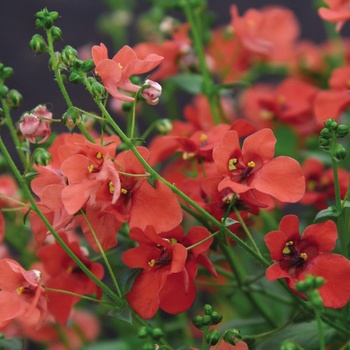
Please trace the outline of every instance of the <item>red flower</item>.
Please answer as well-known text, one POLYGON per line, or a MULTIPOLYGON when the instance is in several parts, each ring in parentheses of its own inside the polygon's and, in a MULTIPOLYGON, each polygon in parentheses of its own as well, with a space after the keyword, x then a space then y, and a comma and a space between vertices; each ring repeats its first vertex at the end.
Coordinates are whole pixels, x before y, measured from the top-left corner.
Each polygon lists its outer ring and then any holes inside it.
POLYGON ((334 70, 329 80, 330 90, 324 90, 319 92, 316 97, 314 103, 314 111, 315 117, 318 122, 323 125, 323 122, 328 119, 331 118, 337 119, 343 111, 349 107, 350 103, 349 83, 350 79, 350 67, 346 66, 347 67, 341 67, 334 70))
POLYGON ((112 59, 108 59, 108 52, 106 46, 101 43, 100 46, 93 46, 92 51, 92 56, 96 66, 95 71, 99 74, 106 89, 114 98, 124 101, 128 101, 130 102, 135 101, 133 97, 123 94, 119 89, 131 92, 137 92, 140 88, 140 86, 133 84, 129 79, 131 75, 142 74, 150 71, 159 65, 163 58, 155 54, 149 54, 144 59, 140 59, 132 48, 128 46, 124 46, 112 59))
POLYGON ((230 131, 225 134, 222 140, 222 146, 215 147, 213 151, 213 157, 218 169, 219 173, 226 176, 218 185, 219 191, 229 187, 233 192, 238 194, 250 191, 257 191, 263 194, 271 196, 283 202, 297 202, 303 197, 305 190, 305 179, 301 167, 297 161, 287 156, 281 156, 274 158, 274 147, 276 140, 271 129, 262 129, 246 138, 241 149, 238 135, 236 131, 230 131))
MULTIPOLYGON (((85 295, 95 293, 99 294, 100 290, 90 278, 80 269, 56 241, 54 244, 47 245, 42 247, 38 250, 37 255, 43 264, 48 277, 45 283, 45 287, 70 291, 74 293, 85 295)), ((61 324, 65 324, 68 318, 72 308, 80 299, 76 296, 55 292, 48 291, 48 306, 49 310, 54 316, 57 322, 61 324)), ((102 265, 90 261, 85 255, 78 242, 76 241, 69 242, 65 234, 62 234, 61 237, 74 253, 97 278, 102 279, 104 273, 102 265)))
POLYGON ((47 306, 45 292, 40 283, 41 273, 36 270, 27 271, 21 267, 21 265, 15 261, 10 259, 1 259, 0 264, 0 329, 7 325, 12 320, 17 318, 26 321, 34 326, 39 327, 43 324, 47 316, 47 306))
POLYGON ((350 19, 350 12, 349 1, 347 0, 324 0, 324 1, 329 7, 329 9, 323 7, 319 8, 318 12, 321 18, 327 21, 334 22, 332 23, 337 23, 336 28, 337 31, 340 31, 346 21, 350 19))
POLYGON ((176 314, 184 311, 191 307, 195 298, 195 287, 194 280, 197 274, 198 263, 204 265, 212 274, 217 275, 210 261, 204 254, 209 249, 212 239, 208 240, 196 247, 188 251, 186 248, 210 236, 210 234, 204 227, 193 227, 185 237, 183 231, 180 226, 173 230, 165 233, 157 234, 150 225, 144 231, 137 229, 130 230, 130 238, 138 242, 139 246, 128 251, 122 256, 123 263, 132 268, 139 268, 143 269, 136 279, 131 290, 127 295, 127 299, 133 309, 142 317, 146 319, 152 318, 159 308, 171 314, 176 314))
POLYGON ((295 292, 295 284, 299 281, 304 280, 306 275, 320 276, 325 279, 325 284, 319 290, 320 296, 322 297, 324 305, 331 308, 341 308, 350 300, 350 281, 348 277, 350 273, 350 261, 341 255, 329 253, 335 248, 337 237, 337 230, 334 221, 328 221, 308 226, 301 236, 299 232, 299 224, 298 217, 293 215, 288 215, 282 218, 279 226, 279 230, 268 233, 265 238, 266 244, 270 251, 271 257, 276 262, 266 270, 266 277, 271 281, 281 278, 284 278, 291 289, 295 292))

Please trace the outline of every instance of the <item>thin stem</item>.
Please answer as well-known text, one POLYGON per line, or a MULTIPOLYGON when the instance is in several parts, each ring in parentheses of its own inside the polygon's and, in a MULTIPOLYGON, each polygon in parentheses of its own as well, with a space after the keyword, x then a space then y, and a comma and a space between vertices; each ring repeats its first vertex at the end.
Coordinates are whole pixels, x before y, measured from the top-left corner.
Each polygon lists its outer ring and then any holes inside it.
POLYGON ((60 289, 52 288, 44 286, 42 287, 47 291, 55 292, 69 295, 73 296, 90 301, 101 304, 105 304, 110 306, 114 306, 114 304, 91 297, 84 295, 83 295, 69 291, 60 289))
POLYGON ((128 125, 128 134, 130 139, 134 139, 136 120, 136 111, 137 97, 136 95, 132 106, 132 111, 130 115, 129 114, 128 125))
POLYGON ((214 233, 202 240, 188 247, 186 247, 186 250, 190 250, 194 248, 211 239, 217 235, 217 234, 221 232, 220 230, 215 232, 214 233))
POLYGON ((94 239, 102 257, 109 272, 111 278, 116 290, 119 297, 122 298, 122 294, 112 268, 107 257, 103 248, 101 245, 99 240, 93 227, 92 226, 90 221, 83 210, 80 210, 81 213, 88 225, 94 239))
POLYGON ((24 168, 26 167, 27 163, 27 159, 19 141, 13 122, 10 114, 10 110, 5 98, 1 98, 1 101, 5 118, 6 124, 10 131, 11 136, 15 145, 17 152, 20 158, 22 164, 24 168))
MULTIPOLYGON (((53 42, 52 36, 50 30, 46 31, 48 43, 48 52, 50 56, 52 64, 52 68, 53 68, 57 83, 64 99, 69 109, 70 108, 74 108, 74 106, 72 102, 64 85, 61 74, 60 70, 57 63, 57 58, 54 51, 53 42)), ((93 143, 95 143, 94 139, 93 138, 85 128, 82 122, 80 122, 77 126, 81 132, 86 138, 88 140, 93 143)))
POLYGON ((23 192, 25 196, 28 200, 31 205, 32 209, 33 209, 61 247, 64 249, 67 254, 85 274, 109 296, 113 301, 118 302, 120 299, 112 290, 95 276, 85 265, 74 253, 65 242, 59 235, 52 226, 40 209, 35 201, 33 196, 30 191, 26 183, 23 179, 19 171, 8 152, 6 147, 3 141, 0 137, 0 149, 3 154, 5 159, 10 167, 13 173, 18 181, 23 192))
POLYGON ((257 253, 258 254, 262 257, 262 255, 251 234, 240 214, 236 207, 234 207, 234 211, 247 237, 251 243, 254 249, 257 253))
POLYGON ((206 62, 206 60, 200 30, 198 23, 198 17, 194 12, 192 8, 189 0, 183 0, 185 14, 190 25, 193 38, 193 42, 194 46, 198 59, 199 64, 203 78, 203 93, 206 95, 213 118, 214 122, 216 125, 220 124, 220 118, 218 112, 217 104, 219 100, 212 97, 216 95, 215 94, 214 83, 206 62))
POLYGON ((319 342, 320 347, 318 348, 321 350, 325 350, 326 348, 325 338, 324 333, 324 329, 321 317, 320 310, 319 310, 315 308, 315 314, 317 326, 319 342))
POLYGON ((211 215, 199 205, 173 184, 166 180, 151 167, 138 151, 131 141, 122 130, 115 122, 110 115, 103 104, 99 100, 95 100, 102 113, 106 118, 106 120, 112 127, 117 133, 122 140, 129 148, 144 167, 147 172, 156 179, 162 182, 171 189, 173 193, 177 195, 185 201, 190 205, 203 216, 206 220, 214 225, 227 234, 240 246, 256 259, 259 263, 265 267, 269 267, 270 263, 248 245, 241 239, 235 235, 220 222, 211 215))

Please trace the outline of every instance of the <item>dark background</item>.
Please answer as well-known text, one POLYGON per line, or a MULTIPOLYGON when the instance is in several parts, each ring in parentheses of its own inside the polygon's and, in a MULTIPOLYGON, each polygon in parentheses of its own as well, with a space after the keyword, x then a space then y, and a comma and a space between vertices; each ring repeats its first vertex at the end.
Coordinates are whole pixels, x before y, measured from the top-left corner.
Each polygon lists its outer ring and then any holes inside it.
MULTIPOLYGON (((48 69, 48 54, 36 56, 29 50, 28 43, 34 33, 44 34, 41 30, 35 29, 35 13, 45 7, 52 11, 58 11, 61 17, 55 24, 63 30, 63 42, 57 43, 57 49, 61 49, 66 45, 71 45, 76 48, 80 47, 87 43, 94 44, 105 42, 108 47, 109 38, 97 29, 97 20, 103 15, 108 14, 109 9, 104 1, 82 0, 12 0, 2 3, 0 15, 0 61, 6 65, 14 68, 15 74, 7 83, 9 88, 14 88, 20 91, 24 98, 23 103, 18 111, 14 111, 13 115, 17 121, 24 112, 30 110, 40 103, 48 103, 54 114, 54 118, 60 118, 61 114, 65 112, 66 106, 57 86, 53 80, 53 74, 48 69)), ((215 26, 230 23, 230 13, 229 9, 232 4, 236 4, 241 15, 250 7, 260 8, 269 5, 279 5, 287 7, 295 12, 301 27, 301 38, 310 40, 320 43, 325 39, 325 33, 322 22, 315 11, 312 1, 282 0, 277 1, 241 0, 208 0, 209 8, 216 13, 215 26)), ((90 105, 90 99, 81 86, 68 87, 74 103, 88 109, 90 105)), ((136 7, 135 20, 141 12, 150 8, 150 1, 135 0, 136 7)), ((129 26, 127 42, 132 46, 135 41, 134 25, 129 26)))

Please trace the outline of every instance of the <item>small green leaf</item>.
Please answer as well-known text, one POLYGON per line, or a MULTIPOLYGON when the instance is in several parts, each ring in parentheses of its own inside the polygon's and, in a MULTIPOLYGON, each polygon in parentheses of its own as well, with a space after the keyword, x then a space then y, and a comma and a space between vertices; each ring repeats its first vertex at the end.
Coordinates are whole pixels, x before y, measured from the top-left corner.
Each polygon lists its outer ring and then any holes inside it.
POLYGON ((173 82, 181 89, 191 94, 200 94, 202 89, 202 86, 203 78, 201 75, 193 73, 180 73, 168 79, 173 82))
POLYGON ((147 181, 152 187, 156 188, 156 177, 152 175, 148 176, 147 177, 147 181))
POLYGON ((225 226, 226 227, 228 227, 234 224, 236 224, 240 222, 231 218, 227 217, 228 218, 222 218, 221 221, 225 226))
POLYGON ((128 303, 125 299, 123 299, 111 310, 108 313, 109 316, 114 317, 118 319, 131 324, 132 322, 132 315, 130 307, 128 303))
POLYGON ((314 222, 321 222, 329 219, 333 219, 339 217, 341 213, 333 206, 331 206, 326 209, 320 211, 316 216, 314 220, 314 222))

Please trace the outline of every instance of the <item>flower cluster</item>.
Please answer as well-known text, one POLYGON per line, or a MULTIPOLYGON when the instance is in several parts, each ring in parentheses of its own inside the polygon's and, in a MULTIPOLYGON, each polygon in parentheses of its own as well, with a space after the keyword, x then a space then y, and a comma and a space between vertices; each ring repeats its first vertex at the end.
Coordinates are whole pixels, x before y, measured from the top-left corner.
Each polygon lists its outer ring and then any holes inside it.
MULTIPOLYGON (((105 346, 164 350, 202 347, 208 349, 344 349, 349 347, 350 243, 348 132, 349 116, 350 47, 345 39, 318 45, 300 39, 300 27, 292 10, 278 6, 249 9, 244 13, 234 4, 229 8, 230 23, 212 30, 203 2, 174 0, 167 5, 154 1, 154 10, 139 20, 144 41, 131 46, 117 42, 119 48, 112 58, 105 44, 94 45, 84 52, 68 45, 56 52, 53 45, 62 38, 62 31, 56 24, 60 14, 44 9, 36 14, 36 27, 46 35, 35 34, 28 45, 37 54, 50 54, 49 64, 67 107, 62 116, 55 115, 55 109, 41 103, 14 122, 11 113, 21 105, 21 93, 6 86, 14 70, 0 63, 0 109, 1 135, 6 127, 18 153, 13 157, 4 138, 0 138, 0 188, 0 348, 8 348, 12 338, 27 338, 50 349, 79 349, 91 341, 102 347, 107 337, 118 337, 105 346), (97 109, 88 112, 70 98, 68 83, 79 85, 91 95, 97 109), (183 11, 186 21, 160 16, 170 9, 183 11), (68 130, 55 132, 54 123, 60 123, 68 130), (182 93, 192 95, 183 102, 182 93), (157 113, 159 103, 162 119, 157 113)), ((350 16, 347 2, 329 0, 317 11, 321 19, 335 23, 332 36, 336 36, 350 16)), ((119 8, 116 23, 105 27, 123 29, 119 8)))

